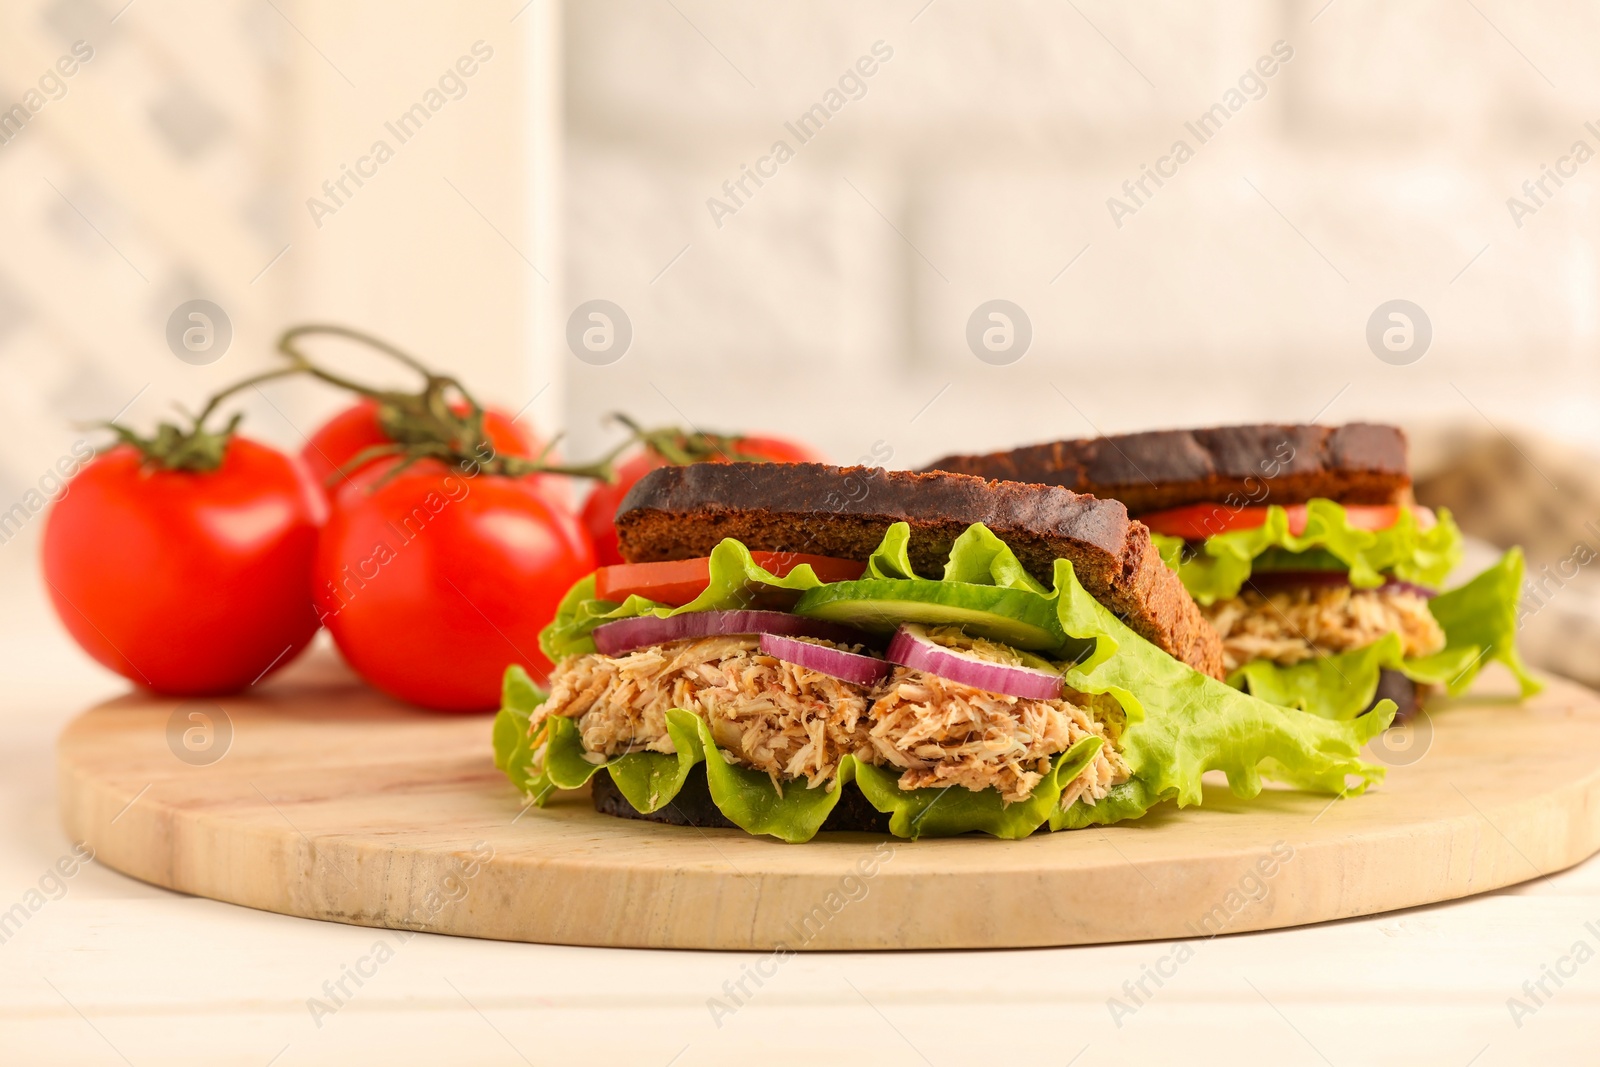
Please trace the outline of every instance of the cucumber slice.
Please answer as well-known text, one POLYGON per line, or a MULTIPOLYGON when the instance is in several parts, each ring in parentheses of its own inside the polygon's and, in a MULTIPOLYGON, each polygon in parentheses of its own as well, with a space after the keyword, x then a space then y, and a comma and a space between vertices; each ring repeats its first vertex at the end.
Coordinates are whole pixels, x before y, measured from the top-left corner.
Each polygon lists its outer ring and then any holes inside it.
POLYGON ((1349 571, 1350 567, 1326 550, 1318 548, 1296 553, 1277 547, 1268 549, 1252 561, 1252 571, 1270 571, 1279 570, 1302 571, 1316 570, 1349 571))
POLYGON ((904 622, 959 626, 969 634, 1003 642, 1021 650, 1057 652, 1068 642, 1057 617, 1055 601, 1026 590, 964 583, 913 579, 864 579, 859 581, 834 583, 807 590, 792 609, 795 614, 849 624, 871 632, 888 633, 904 622))

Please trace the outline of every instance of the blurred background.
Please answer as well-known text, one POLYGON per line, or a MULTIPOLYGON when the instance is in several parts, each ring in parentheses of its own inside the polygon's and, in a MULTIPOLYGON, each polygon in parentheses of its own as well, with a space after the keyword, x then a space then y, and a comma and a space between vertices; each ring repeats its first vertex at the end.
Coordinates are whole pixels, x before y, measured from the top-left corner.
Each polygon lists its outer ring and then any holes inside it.
MULTIPOLYGON (((1424 501, 1452 505, 1469 534, 1528 545, 1534 583, 1526 633, 1534 661, 1597 682, 1594 576, 1569 562, 1580 543, 1600 552, 1600 497, 1589 454, 1600 446, 1599 231, 1600 76, 1590 54, 1600 12, 1571 2, 1527 8, 1499 0, 1235 0, 1204 3, 638 0, 313 3, 309 0, 7 0, 0 8, 0 482, 0 562, 8 597, 40 599, 32 569, 42 517, 29 494, 94 421, 118 417, 141 430, 242 375, 271 367, 277 332, 306 319, 357 325, 414 351, 586 459, 620 438, 608 412, 703 429, 765 431, 809 441, 834 459, 917 466, 948 452, 1164 426, 1256 421, 1397 421, 1411 430, 1424 501), (215 304, 231 335, 196 358, 168 340, 192 300, 215 304)), ((245 394, 246 432, 294 449, 340 398, 316 385, 279 382, 245 394)))

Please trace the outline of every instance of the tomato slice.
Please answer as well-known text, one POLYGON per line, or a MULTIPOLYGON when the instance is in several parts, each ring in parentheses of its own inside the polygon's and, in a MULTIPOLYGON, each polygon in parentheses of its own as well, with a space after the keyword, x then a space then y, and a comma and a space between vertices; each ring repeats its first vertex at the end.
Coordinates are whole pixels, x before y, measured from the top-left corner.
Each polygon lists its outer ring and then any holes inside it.
MULTIPOLYGON (((1265 523, 1269 508, 1262 506, 1234 507, 1223 504, 1197 504, 1147 514, 1139 518, 1154 532, 1198 542, 1226 532, 1259 528, 1265 523)), ((1345 505, 1344 510, 1352 528, 1373 531, 1387 529, 1395 524, 1402 509, 1395 505, 1345 505)), ((1286 505, 1290 532, 1298 537, 1304 533, 1307 521, 1306 504, 1286 505)), ((1411 509, 1416 515, 1420 528, 1427 529, 1434 524, 1434 515, 1430 509, 1417 507, 1411 509)))
MULTIPOLYGON (((596 570, 596 597, 618 603, 635 594, 663 604, 680 607, 694 599, 709 586, 709 556, 684 560, 612 565, 596 570)), ((774 575, 785 576, 801 564, 809 564, 818 578, 825 584, 859 579, 866 568, 863 562, 799 553, 758 551, 750 553, 757 564, 774 575)))

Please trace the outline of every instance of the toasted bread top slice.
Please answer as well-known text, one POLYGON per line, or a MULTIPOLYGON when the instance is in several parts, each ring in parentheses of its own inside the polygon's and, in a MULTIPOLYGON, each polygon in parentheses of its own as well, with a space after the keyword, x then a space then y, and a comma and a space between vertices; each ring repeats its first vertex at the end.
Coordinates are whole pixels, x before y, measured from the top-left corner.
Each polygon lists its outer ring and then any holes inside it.
POLYGON ((1336 427, 1309 425, 1258 425, 1149 432, 1060 441, 989 454, 947 456, 925 469, 1054 486, 1122 501, 1133 515, 1191 504, 1216 502, 1239 506, 1302 503, 1313 498, 1328 498, 1344 504, 1410 504, 1412 497, 1405 436, 1397 426, 1357 423, 1336 427))
POLYGON ((906 521, 911 528, 910 557, 919 574, 939 574, 956 538, 972 523, 983 523, 1010 546, 1030 573, 1049 585, 1056 558, 1070 559, 1084 588, 1152 643, 1206 674, 1223 675, 1221 642, 1173 571, 1162 563, 1144 524, 1131 520, 1121 502, 1093 498, 1056 487, 987 480, 963 474, 910 472, 819 464, 745 463, 700 463, 655 469, 639 480, 621 502, 615 519, 621 555, 631 563, 703 557, 725 537, 734 537, 753 550, 786 551, 865 561, 892 523, 906 521))

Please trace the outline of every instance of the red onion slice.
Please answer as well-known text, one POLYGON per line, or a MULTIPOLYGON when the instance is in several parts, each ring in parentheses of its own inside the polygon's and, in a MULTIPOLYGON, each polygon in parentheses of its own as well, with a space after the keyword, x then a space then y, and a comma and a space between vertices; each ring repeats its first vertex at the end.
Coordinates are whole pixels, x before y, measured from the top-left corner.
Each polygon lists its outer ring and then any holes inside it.
POLYGON ((1379 591, 1393 591, 1408 592, 1429 600, 1438 595, 1438 590, 1428 587, 1405 581, 1391 578, 1381 587, 1379 591))
POLYGON ((1035 668, 994 663, 961 651, 943 646, 929 639, 922 627, 906 624, 897 630, 888 647, 886 658, 889 662, 940 676, 948 680, 990 692, 1030 699, 1058 699, 1062 696, 1063 681, 1060 673, 1035 668))
POLYGON ((768 632, 761 635, 760 646, 762 651, 778 659, 848 682, 865 686, 876 684, 889 674, 892 668, 888 662, 874 657, 829 646, 816 644, 768 632))
MULTIPOLYGON (((1340 570, 1254 571, 1247 581, 1247 585, 1259 592, 1264 593, 1300 587, 1314 587, 1319 588, 1349 585, 1349 572, 1340 570)), ((1408 592, 1427 598, 1437 596, 1437 590, 1390 577, 1375 591, 1397 591, 1408 592)))
POLYGON ((663 618, 647 615, 610 622, 596 627, 592 634, 597 650, 606 655, 618 655, 643 647, 680 640, 713 636, 772 633, 810 637, 850 644, 870 641, 868 635, 851 627, 776 611, 749 610, 745 611, 709 611, 684 613, 663 618))

